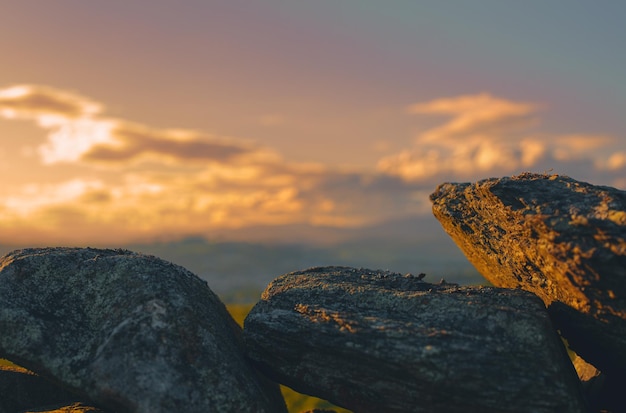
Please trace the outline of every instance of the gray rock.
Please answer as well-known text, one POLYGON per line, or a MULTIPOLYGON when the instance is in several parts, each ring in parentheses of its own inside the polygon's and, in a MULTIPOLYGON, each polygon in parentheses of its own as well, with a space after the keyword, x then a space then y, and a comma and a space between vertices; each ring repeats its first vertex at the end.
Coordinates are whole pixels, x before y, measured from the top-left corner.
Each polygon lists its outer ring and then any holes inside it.
POLYGON ((316 396, 359 413, 376 412, 584 412, 576 374, 539 298, 523 290, 507 290, 489 287, 460 287, 455 284, 428 284, 415 276, 342 267, 324 267, 295 272, 278 277, 267 288, 245 320, 244 339, 248 355, 267 375, 299 392, 316 396))
POLYGON ((240 330, 219 299, 202 280, 183 268, 157 258, 122 250, 62 248, 16 250, 0 259, 0 345, 0 356, 15 362, 82 395, 108 410, 119 412, 170 412, 183 410, 187 412, 286 412, 285 406, 277 385, 268 383, 244 359, 240 330))
POLYGON ((526 173, 512 178, 488 179, 473 183, 440 185, 431 196, 434 215, 476 268, 493 284, 500 287, 521 288, 539 295, 548 307, 555 325, 567 339, 570 346, 575 352, 602 371, 621 377, 626 373, 626 192, 608 187, 591 185, 564 176, 526 173))

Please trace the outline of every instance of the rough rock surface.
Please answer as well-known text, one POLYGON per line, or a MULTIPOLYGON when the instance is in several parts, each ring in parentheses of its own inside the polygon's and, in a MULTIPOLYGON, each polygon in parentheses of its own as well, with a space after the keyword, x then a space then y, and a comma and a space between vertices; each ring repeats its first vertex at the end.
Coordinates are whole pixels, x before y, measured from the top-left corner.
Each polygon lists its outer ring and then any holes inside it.
POLYGON ((264 372, 280 382, 298 391, 319 397, 356 412, 537 412, 583 412, 576 374, 539 298, 523 290, 507 290, 490 287, 460 287, 454 284, 428 284, 415 276, 342 267, 323 267, 286 274, 277 278, 269 285, 245 320, 244 339, 249 356, 264 372))
POLYGON ((30 409, 23 412, 24 413, 108 413, 94 407, 86 405, 82 403, 74 403, 70 405, 56 406, 52 406, 41 409, 30 409))
POLYGON ((524 289, 539 295, 548 306, 556 326, 568 340, 570 347, 585 359, 604 372, 622 376, 626 370, 626 260, 626 192, 608 187, 591 185, 564 176, 526 173, 512 178, 488 179, 473 183, 448 183, 440 185, 431 196, 434 215, 476 268, 495 286, 524 289))
POLYGON ((185 412, 285 412, 286 408, 277 386, 266 381, 252 368, 243 355, 241 331, 218 298, 202 280, 183 268, 157 258, 122 250, 62 248, 16 250, 0 259, 0 345, 0 356, 9 359, 82 395, 105 409, 117 412, 136 412, 149 413, 178 411, 183 407, 185 412))

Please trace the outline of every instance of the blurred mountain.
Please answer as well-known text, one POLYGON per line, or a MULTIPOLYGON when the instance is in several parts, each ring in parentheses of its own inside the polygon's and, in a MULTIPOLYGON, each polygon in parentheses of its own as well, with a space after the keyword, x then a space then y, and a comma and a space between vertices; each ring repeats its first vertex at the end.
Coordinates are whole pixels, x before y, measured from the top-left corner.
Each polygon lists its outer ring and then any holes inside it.
POLYGON ((125 248, 155 255, 183 266, 207 280, 213 290, 222 296, 247 291, 260 292, 273 279, 282 274, 315 266, 342 265, 347 266, 389 270, 404 273, 427 273, 426 281, 437 282, 442 279, 463 284, 477 284, 485 282, 448 236, 434 219, 417 220, 413 218, 360 229, 340 230, 329 228, 316 228, 312 231, 301 227, 257 228, 258 232, 272 232, 274 239, 268 242, 259 237, 257 241, 214 240, 201 237, 193 237, 171 242, 129 245, 125 248), (313 231, 318 238, 313 239, 307 238, 313 231), (292 243, 286 240, 285 234, 291 234, 292 243))
MULTIPOLYGON (((197 236, 171 241, 159 241, 121 245, 108 245, 100 247, 122 248, 154 255, 183 266, 206 280, 211 288, 227 301, 254 301, 270 281, 282 274, 315 266, 337 265, 389 270, 402 273, 426 273, 425 281, 438 282, 442 279, 463 284, 477 284, 486 282, 467 260, 434 218, 429 216, 419 216, 359 229, 345 229, 301 226, 263 227, 249 228, 225 234, 217 234, 213 237, 197 236)), ((0 246, 2 254, 19 247, 0 246)))

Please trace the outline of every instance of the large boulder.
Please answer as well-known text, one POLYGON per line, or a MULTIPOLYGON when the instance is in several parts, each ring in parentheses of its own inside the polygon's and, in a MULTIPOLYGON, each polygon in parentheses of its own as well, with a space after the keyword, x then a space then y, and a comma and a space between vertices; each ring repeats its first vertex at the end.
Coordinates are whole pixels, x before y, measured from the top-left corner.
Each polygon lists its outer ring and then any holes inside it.
POLYGON ((244 339, 248 355, 267 375, 297 391, 319 397, 356 412, 511 412, 584 412, 576 374, 539 298, 529 292, 488 287, 460 287, 455 284, 432 284, 424 282, 418 276, 343 267, 323 267, 290 273, 277 278, 269 285, 245 320, 244 339))
POLYGON ((63 248, 14 250, 0 260, 0 356, 13 361, 77 393, 110 411, 148 413, 181 411, 203 413, 211 411, 228 412, 287 412, 277 385, 266 382, 244 358, 240 330, 219 299, 200 278, 181 267, 157 258, 122 250, 63 248))
POLYGON ((567 339, 572 349, 599 369, 615 376, 623 376, 626 371, 626 192, 609 187, 592 185, 563 176, 527 173, 510 178, 488 179, 473 183, 447 183, 439 186, 431 196, 434 215, 476 268, 493 284, 500 287, 523 288, 541 297, 549 309, 556 326, 567 339))

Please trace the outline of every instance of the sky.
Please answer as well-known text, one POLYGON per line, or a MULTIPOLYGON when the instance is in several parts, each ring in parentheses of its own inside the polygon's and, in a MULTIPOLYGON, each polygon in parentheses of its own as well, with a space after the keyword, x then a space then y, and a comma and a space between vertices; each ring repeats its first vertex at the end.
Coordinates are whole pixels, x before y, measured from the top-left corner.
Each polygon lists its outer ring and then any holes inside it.
POLYGON ((198 0, 20 1, 0 0, 0 172, 5 176, 0 191, 0 244, 119 244, 189 237, 271 237, 287 228, 298 241, 322 242, 313 230, 323 228, 349 231, 432 216, 428 195, 442 182, 464 182, 531 171, 563 174, 584 181, 626 189, 626 55, 624 51, 626 3, 619 1, 477 1, 265 0, 198 0))

